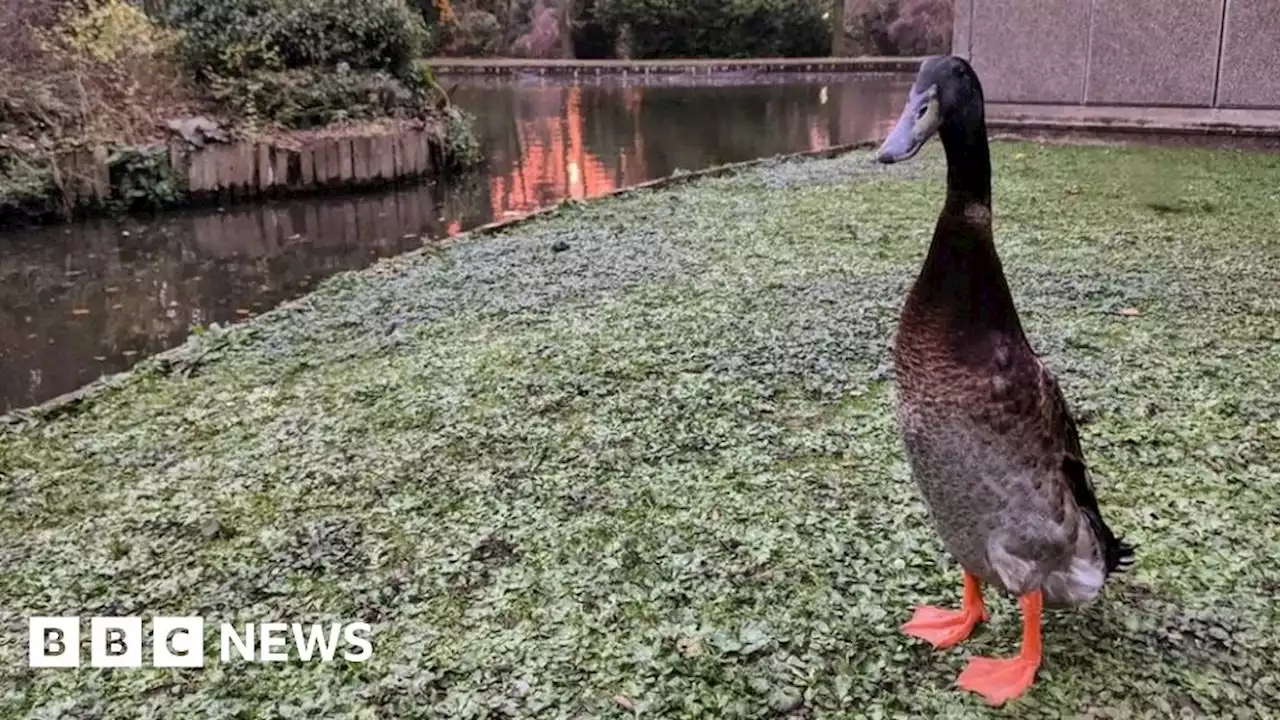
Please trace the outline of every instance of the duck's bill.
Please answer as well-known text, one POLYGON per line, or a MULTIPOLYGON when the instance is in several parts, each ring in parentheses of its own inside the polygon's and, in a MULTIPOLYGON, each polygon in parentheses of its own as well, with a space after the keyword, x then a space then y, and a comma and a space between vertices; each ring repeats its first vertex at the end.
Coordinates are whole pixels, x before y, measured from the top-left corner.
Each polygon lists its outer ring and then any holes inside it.
POLYGON ((933 92, 919 92, 913 87, 910 91, 906 105, 897 123, 876 154, 876 160, 881 163, 890 164, 908 160, 916 155, 936 128, 934 121, 936 114, 936 103, 933 92))

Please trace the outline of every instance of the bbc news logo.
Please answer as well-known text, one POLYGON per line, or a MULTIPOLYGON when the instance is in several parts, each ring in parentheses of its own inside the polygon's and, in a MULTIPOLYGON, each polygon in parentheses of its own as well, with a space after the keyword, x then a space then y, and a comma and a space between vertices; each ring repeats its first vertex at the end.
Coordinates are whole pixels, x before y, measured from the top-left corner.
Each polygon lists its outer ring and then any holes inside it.
MULTIPOLYGON (((366 662, 371 656, 370 625, 362 622, 305 625, 301 623, 268 622, 238 626, 223 622, 219 629, 219 658, 221 662, 286 662, 291 660, 290 647, 302 662, 331 662, 340 657, 349 662, 366 662)), ((138 668, 143 666, 144 635, 142 617, 92 617, 89 623, 89 665, 98 668, 138 668)), ((157 617, 152 620, 151 665, 155 667, 203 667, 205 663, 205 620, 200 617, 157 617)), ((74 617, 33 617, 29 619, 29 666, 41 668, 74 668, 82 665, 81 618, 74 617)))

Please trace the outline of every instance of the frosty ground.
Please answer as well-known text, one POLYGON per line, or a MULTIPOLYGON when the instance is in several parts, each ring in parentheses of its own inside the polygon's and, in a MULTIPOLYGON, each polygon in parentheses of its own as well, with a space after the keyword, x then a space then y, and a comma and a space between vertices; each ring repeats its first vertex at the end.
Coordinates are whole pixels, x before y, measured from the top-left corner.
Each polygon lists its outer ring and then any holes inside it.
MULTIPOLYGON (((548 218, 328 280, 317 293, 240 326, 198 334, 175 361, 147 360, 129 379, 73 408, 0 429, 0 624, 0 715, 46 717, 890 717, 983 717, 991 711, 951 686, 969 654, 1014 654, 1020 629, 1015 604, 989 595, 993 621, 962 647, 937 653, 897 631, 917 603, 957 603, 961 574, 943 553, 911 483, 894 429, 888 350, 901 300, 923 257, 943 195, 943 158, 935 145, 912 164, 882 169, 860 151, 833 159, 775 162, 724 177, 567 208, 548 218), (370 622, 375 650, 367 663, 218 664, 190 670, 35 670, 25 667, 27 615, 205 615, 214 649, 217 621, 370 622)), ((1047 617, 1045 664, 1030 694, 995 714, 1012 717, 1217 715, 1260 716, 1280 702, 1280 629, 1275 618, 1280 540, 1280 157, 1227 151, 1048 146, 995 142, 995 238, 1026 328, 1081 418, 1084 445, 1109 523, 1141 546, 1135 569, 1111 582, 1097 607, 1047 617)))

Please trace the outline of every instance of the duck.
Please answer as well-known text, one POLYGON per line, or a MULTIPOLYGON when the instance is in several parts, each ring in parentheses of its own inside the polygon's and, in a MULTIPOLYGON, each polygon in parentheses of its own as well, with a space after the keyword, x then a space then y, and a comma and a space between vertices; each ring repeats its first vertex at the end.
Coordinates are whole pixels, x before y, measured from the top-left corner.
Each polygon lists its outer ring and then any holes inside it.
POLYGON ((885 165, 911 160, 934 134, 939 137, 946 157, 946 195, 923 263, 903 302, 892 349, 897 427, 911 475, 945 551, 962 567, 963 582, 959 610, 921 605, 900 631, 943 650, 965 641, 989 615, 983 600, 984 586, 1018 600, 1022 623, 1021 648, 1015 656, 1003 658, 972 657, 955 682, 961 690, 979 694, 990 705, 1001 705, 1024 694, 1033 685, 1043 658, 1042 623, 1044 609, 1079 609, 1095 602, 1108 578, 1131 567, 1137 549, 1111 530, 1103 518, 1075 421, 1056 377, 1045 365, 1025 334, 993 239, 991 163, 980 79, 971 64, 959 56, 934 56, 922 61, 899 119, 874 156, 885 165))

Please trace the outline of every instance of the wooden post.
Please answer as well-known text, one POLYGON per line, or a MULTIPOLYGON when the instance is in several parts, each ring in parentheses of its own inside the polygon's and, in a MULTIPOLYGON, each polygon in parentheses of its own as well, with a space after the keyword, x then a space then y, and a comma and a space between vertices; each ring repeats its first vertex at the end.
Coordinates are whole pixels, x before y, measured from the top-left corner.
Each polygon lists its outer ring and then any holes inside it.
POLYGON ((336 175, 337 184, 344 185, 351 182, 354 177, 352 158, 352 153, 353 146, 351 138, 343 138, 338 141, 338 169, 336 175))
POLYGON ((299 174, 297 186, 304 189, 311 189, 314 185, 316 181, 317 143, 312 143, 311 145, 305 146, 300 150, 299 174))
POLYGON ((97 146, 92 149, 93 195, 95 201, 101 204, 108 202, 111 198, 111 186, 108 163, 108 152, 105 147, 97 146))

